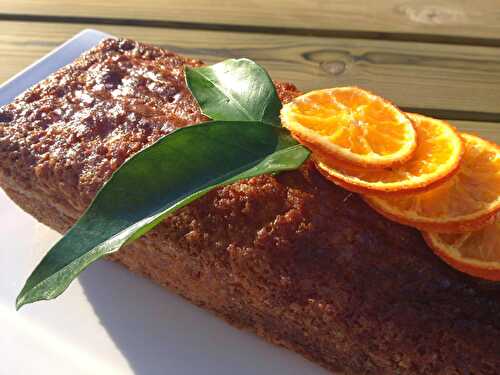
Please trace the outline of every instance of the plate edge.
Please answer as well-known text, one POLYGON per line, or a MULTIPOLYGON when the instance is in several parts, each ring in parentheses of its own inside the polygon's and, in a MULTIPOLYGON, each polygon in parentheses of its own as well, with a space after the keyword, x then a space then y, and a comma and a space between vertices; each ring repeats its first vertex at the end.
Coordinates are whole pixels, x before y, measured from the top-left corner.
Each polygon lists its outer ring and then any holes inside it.
MULTIPOLYGON (((82 39, 89 37, 93 38, 93 43, 79 54, 83 53, 96 45, 102 40, 106 38, 116 38, 113 35, 93 29, 89 28, 82 30, 51 51, 8 79, 0 85, 0 95, 2 90, 7 90, 17 81, 24 76, 28 74, 47 60, 55 56, 60 53, 66 48, 71 45, 78 42, 82 39)), ((35 82, 28 87, 22 89, 13 96, 8 97, 5 101, 0 97, 0 106, 6 105, 14 100, 19 95, 31 87, 55 72, 62 67, 57 67, 39 81, 35 82)), ((73 58, 74 61, 79 55, 73 58)))

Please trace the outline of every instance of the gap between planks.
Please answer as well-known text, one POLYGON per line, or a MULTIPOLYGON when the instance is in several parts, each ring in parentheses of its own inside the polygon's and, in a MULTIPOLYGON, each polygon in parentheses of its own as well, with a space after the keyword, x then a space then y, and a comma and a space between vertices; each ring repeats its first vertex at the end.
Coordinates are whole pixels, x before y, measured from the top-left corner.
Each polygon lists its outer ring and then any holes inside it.
POLYGON ((83 17, 97 17, 111 19, 118 19, 119 23, 128 22, 173 21, 206 25, 255 27, 269 27, 273 30, 289 29, 301 34, 310 31, 322 35, 321 30, 334 30, 338 32, 366 32, 370 34, 355 34, 355 37, 366 35, 374 36, 394 34, 404 37, 419 35, 436 35, 440 38, 451 36, 459 39, 450 39, 461 44, 467 42, 476 45, 483 39, 495 44, 500 37, 500 26, 498 22, 500 11, 498 0, 435 0, 431 1, 413 0, 356 1, 348 0, 323 1, 299 0, 251 0, 239 1, 217 0, 142 0, 139 4, 131 0, 87 0, 83 1, 65 0, 0 0, 1 13, 24 15, 83 17))
POLYGON ((38 15, 33 15, 9 13, 0 13, 0 21, 13 21, 59 23, 67 23, 145 27, 171 29, 219 31, 268 34, 272 35, 309 36, 328 38, 359 39, 425 43, 495 47, 500 47, 500 38, 458 36, 442 34, 427 34, 403 32, 370 31, 341 29, 326 29, 262 26, 227 24, 164 20, 128 18, 90 17, 78 16, 38 15))

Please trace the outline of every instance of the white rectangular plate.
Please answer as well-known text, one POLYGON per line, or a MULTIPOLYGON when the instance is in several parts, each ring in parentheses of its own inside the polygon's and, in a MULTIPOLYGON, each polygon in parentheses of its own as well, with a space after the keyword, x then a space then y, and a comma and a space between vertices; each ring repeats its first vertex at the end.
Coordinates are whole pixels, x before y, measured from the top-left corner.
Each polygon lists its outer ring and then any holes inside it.
MULTIPOLYGON (((2 356, 0 374, 34 375, 39 374, 64 375, 102 374, 109 375, 141 375, 236 374, 243 375, 266 374, 327 374, 324 370, 295 354, 271 345, 251 334, 234 329, 209 313, 194 306, 177 296, 144 279, 134 275, 119 266, 107 261, 98 262, 85 271, 71 287, 56 300, 28 305, 17 313, 14 308, 15 298, 29 274, 59 235, 38 223, 9 200, 0 189, 0 236, 2 243, 0 250, 0 319, 2 330, 0 337, 0 352, 2 356)), ((84 30, 54 51, 17 75, 0 87, 0 104, 8 103, 23 91, 74 59, 109 35, 93 30, 84 30)))

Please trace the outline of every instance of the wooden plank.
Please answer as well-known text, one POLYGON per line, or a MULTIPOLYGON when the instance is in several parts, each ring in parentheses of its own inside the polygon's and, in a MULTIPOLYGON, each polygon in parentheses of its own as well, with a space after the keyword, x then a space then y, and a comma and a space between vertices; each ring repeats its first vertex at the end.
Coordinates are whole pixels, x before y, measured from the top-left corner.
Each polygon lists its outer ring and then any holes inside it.
POLYGON ((488 38, 500 40, 500 5, 498 0, 435 0, 431 2, 418 0, 353 1, 349 0, 324 1, 298 0, 251 0, 235 2, 231 1, 193 0, 146 0, 139 2, 116 0, 89 0, 85 1, 63 0, 0 0, 0 13, 17 14, 73 16, 82 17, 102 17, 118 19, 134 19, 230 25, 243 25, 251 27, 276 27, 309 30, 325 30, 413 34, 431 36, 442 35, 471 38, 488 38))
POLYGON ((458 130, 483 137, 500 145, 500 123, 483 122, 463 121, 450 121, 458 130))
MULTIPOLYGON (((116 26, 98 26, 103 30, 116 35, 130 37, 211 62, 219 61, 231 57, 249 57, 263 64, 271 73, 275 79, 292 81, 303 91, 320 88, 347 85, 357 85, 376 92, 402 106, 413 110, 457 119, 491 121, 500 120, 498 101, 500 90, 500 49, 487 47, 457 46, 348 39, 287 36, 226 32, 182 30, 168 30, 152 28, 116 26)), ((15 22, 0 22, 0 49, 4 52, 0 69, 0 81, 4 80, 82 29, 83 25, 15 22)))

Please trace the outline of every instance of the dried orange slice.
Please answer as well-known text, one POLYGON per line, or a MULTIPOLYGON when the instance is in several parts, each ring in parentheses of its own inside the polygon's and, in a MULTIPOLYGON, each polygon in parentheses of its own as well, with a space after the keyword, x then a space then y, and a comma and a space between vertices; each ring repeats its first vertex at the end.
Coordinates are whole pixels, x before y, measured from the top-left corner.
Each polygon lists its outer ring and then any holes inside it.
POLYGON ((283 126, 290 130, 294 136, 311 149, 332 157, 360 166, 378 167, 380 168, 402 163, 411 158, 416 148, 416 133, 412 123, 406 115, 386 100, 373 94, 356 87, 345 87, 313 91, 298 97, 283 107, 281 111, 281 117, 283 126))
POLYGON ((451 126, 445 122, 416 114, 407 114, 413 122, 417 134, 418 144, 414 155, 409 161, 402 165, 383 169, 365 168, 355 166, 338 160, 313 153, 314 160, 318 169, 324 176, 348 190, 361 193, 390 192, 413 192, 420 191, 440 182, 451 175, 458 169, 464 149, 462 141, 457 131, 451 126))
POLYGON ((365 201, 381 214, 395 221, 418 228, 422 230, 438 232, 465 232, 478 229, 485 225, 496 212, 500 210, 500 147, 494 144, 475 136, 461 133, 465 148, 465 152, 458 170, 456 174, 445 182, 434 188, 424 192, 410 194, 374 195, 369 194, 364 196, 365 201))
POLYGON ((454 268, 471 275, 489 280, 500 281, 500 214, 495 221, 478 231, 465 233, 452 233, 448 234, 431 232, 427 232, 423 233, 425 240, 437 255, 454 268))

